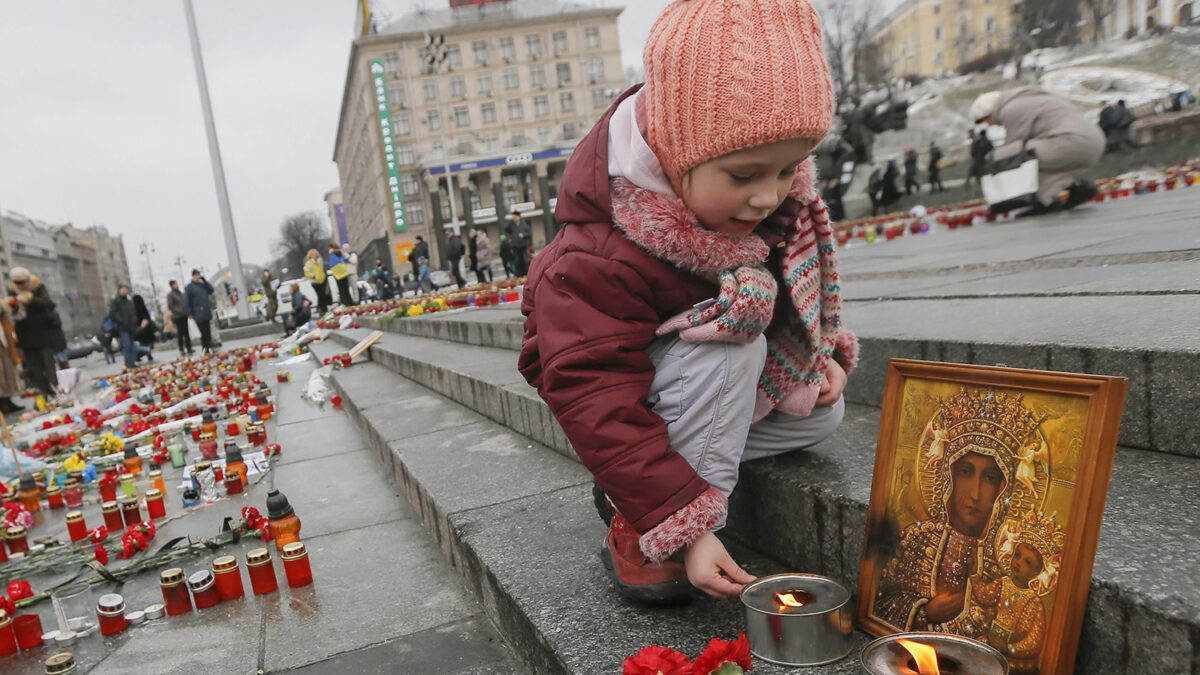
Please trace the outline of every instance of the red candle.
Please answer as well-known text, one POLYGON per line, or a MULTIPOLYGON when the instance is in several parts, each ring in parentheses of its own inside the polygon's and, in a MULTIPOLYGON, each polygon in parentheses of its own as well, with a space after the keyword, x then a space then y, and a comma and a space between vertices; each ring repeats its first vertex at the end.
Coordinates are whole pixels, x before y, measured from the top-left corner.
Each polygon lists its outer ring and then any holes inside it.
POLYGON ((126 527, 140 523, 142 519, 139 504, 137 498, 127 498, 121 501, 121 508, 124 525, 126 527))
POLYGON ((147 511, 151 519, 165 517, 165 506, 163 493, 156 488, 147 491, 146 497, 147 511))
POLYGON ((8 558, 4 536, 0 536, 0 563, 8 561, 8 558))
POLYGON ((41 645, 43 632, 39 616, 35 614, 20 614, 13 619, 13 628, 17 643, 21 649, 26 650, 41 645))
POLYGON ((121 516, 120 507, 116 501, 105 501, 102 505, 102 512, 104 519, 106 528, 111 532, 121 532, 124 528, 124 522, 121 516))
POLYGON ((181 568, 170 568, 162 572, 160 576, 160 585, 166 608, 167 614, 172 616, 190 612, 193 609, 188 589, 184 582, 184 574, 181 568))
POLYGON ((62 488, 55 484, 50 486, 45 493, 48 503, 49 509, 59 509, 64 507, 64 498, 62 488))
POLYGON ((118 594, 105 594, 98 599, 97 614, 102 635, 113 635, 121 632, 128 626, 125 617, 126 606, 122 596, 118 594))
POLYGON ((222 598, 215 584, 214 574, 207 570, 200 570, 189 577, 188 585, 191 589, 196 609, 203 609, 211 607, 219 603, 222 598))
POLYGON ((78 508, 82 506, 83 496, 82 487, 78 481, 72 479, 67 481, 64 487, 63 494, 65 503, 68 508, 78 508))
POLYGON ((217 588, 222 600, 228 601, 243 597, 244 593, 244 588, 239 566, 234 556, 222 556, 213 560, 212 565, 217 588))
POLYGON ((88 537, 88 530, 82 512, 78 511, 67 512, 66 521, 71 542, 80 541, 88 537))
POLYGON ((11 619, 4 610, 0 610, 0 657, 9 656, 17 652, 17 645, 11 619))
POLYGON ((303 543, 296 541, 283 546, 282 557, 289 587, 295 588, 310 585, 313 581, 308 555, 303 543))
POLYGON ((6 538, 9 552, 14 554, 28 551, 28 546, 26 528, 19 526, 8 527, 6 534, 6 538))
POLYGON ((274 592, 278 587, 275 571, 272 565, 270 554, 268 548, 260 548, 249 551, 247 555, 247 565, 252 587, 255 594, 263 594, 274 592))

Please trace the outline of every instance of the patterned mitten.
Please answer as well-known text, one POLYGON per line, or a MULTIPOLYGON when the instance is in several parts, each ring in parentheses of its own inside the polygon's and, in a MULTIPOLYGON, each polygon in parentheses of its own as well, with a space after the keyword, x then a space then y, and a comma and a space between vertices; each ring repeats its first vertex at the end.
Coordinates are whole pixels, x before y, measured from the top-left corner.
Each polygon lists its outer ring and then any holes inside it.
POLYGON ((771 274, 763 267, 743 267, 730 271, 722 272, 720 276, 720 290, 716 302, 707 306, 681 313, 662 324, 655 333, 661 336, 679 330, 680 337, 689 342, 700 342, 713 340, 742 343, 751 343, 768 328, 773 317, 777 283, 771 274))

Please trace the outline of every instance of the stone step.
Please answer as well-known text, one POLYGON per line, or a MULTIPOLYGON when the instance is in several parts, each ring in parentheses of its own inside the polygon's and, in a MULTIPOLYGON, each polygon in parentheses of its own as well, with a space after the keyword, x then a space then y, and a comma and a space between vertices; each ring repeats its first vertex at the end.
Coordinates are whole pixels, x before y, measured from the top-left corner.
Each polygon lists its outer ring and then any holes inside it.
MULTIPOLYGON (((1157 348, 1122 348, 1109 346, 1053 343, 1026 344, 918 337, 860 336, 860 363, 846 386, 846 401, 877 407, 881 404, 888 358, 903 358, 1056 371, 1125 376, 1129 382, 1119 440, 1122 446, 1200 458, 1200 428, 1191 412, 1200 407, 1200 351, 1182 351, 1157 348)), ((515 302, 507 305, 419 317, 393 318, 365 318, 359 323, 392 332, 489 347, 519 350, 524 321, 515 302)))
MULTIPOLYGON (((1194 656, 1200 652, 1200 589, 1186 581, 1200 578, 1200 472, 1195 458, 1122 447, 1116 457, 1083 627, 1076 673, 1191 672, 1194 656)), ((819 571, 855 589, 868 504, 879 411, 871 406, 849 404, 845 423, 831 439, 808 451, 746 464, 731 504, 729 536, 784 563, 791 570, 819 571)), ((388 333, 369 350, 371 360, 569 458, 574 452, 547 407, 516 371, 513 351, 388 333)), ((364 329, 333 333, 333 341, 349 346, 369 332, 364 329)))
MULTIPOLYGON (((670 646, 695 657, 713 636, 732 640, 744 627, 740 601, 700 597, 683 606, 650 608, 630 605, 618 598, 599 561, 598 551, 605 529, 591 504, 591 477, 582 466, 376 363, 360 361, 348 369, 332 371, 331 382, 344 398, 344 407, 421 517, 450 562, 461 572, 469 592, 475 594, 500 632, 529 669, 538 675, 620 673, 622 660, 648 644, 670 646)), ((737 560, 752 573, 763 575, 787 571, 784 565, 728 541, 737 560)), ((815 675, 847 675, 860 673, 857 654, 870 637, 855 632, 853 654, 840 662, 806 670, 815 675)), ((768 675, 796 672, 758 660, 753 672, 768 675)), ((340 346, 316 343, 312 350, 320 359, 338 353, 340 346)))

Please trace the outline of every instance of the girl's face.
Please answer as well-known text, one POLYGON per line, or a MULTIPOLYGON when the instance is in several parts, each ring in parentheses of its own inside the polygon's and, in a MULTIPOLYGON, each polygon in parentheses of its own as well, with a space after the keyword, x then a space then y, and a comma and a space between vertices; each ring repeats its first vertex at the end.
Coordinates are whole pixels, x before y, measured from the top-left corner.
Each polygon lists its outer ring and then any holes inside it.
POLYGON ((798 138, 778 141, 736 151, 696 166, 683 177, 680 194, 684 202, 697 216, 702 224, 713 231, 739 238, 747 235, 783 202, 790 188, 798 166, 814 150, 815 140, 798 138))

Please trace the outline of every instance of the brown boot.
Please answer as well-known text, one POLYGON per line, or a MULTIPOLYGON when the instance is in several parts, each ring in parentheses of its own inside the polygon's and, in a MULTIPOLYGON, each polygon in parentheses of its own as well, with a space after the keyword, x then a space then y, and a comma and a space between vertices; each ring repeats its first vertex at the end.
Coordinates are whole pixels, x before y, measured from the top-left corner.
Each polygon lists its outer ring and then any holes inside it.
POLYGON ((692 587, 688 581, 683 561, 675 557, 660 563, 653 563, 644 556, 638 544, 639 534, 624 516, 617 514, 613 517, 601 550, 602 561, 610 573, 619 594, 628 600, 636 602, 658 603, 682 600, 692 596, 692 587))

